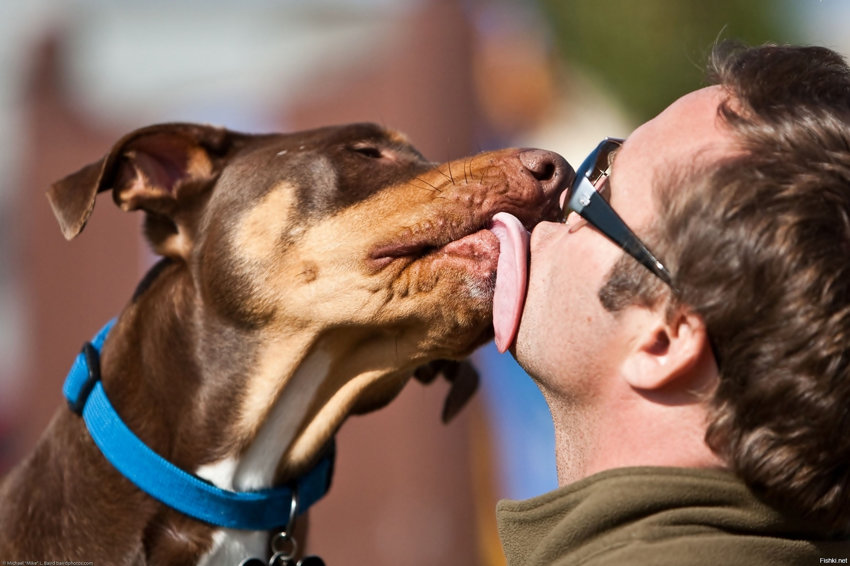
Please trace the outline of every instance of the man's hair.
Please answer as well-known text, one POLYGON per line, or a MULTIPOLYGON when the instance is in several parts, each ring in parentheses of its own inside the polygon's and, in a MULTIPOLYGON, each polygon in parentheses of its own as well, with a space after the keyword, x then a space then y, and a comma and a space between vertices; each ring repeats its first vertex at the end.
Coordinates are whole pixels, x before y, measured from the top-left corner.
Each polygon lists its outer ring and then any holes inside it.
MULTIPOLYGON (((703 318, 720 370, 719 384, 710 401, 706 441, 756 493, 772 504, 808 518, 839 534, 850 534, 850 70, 840 56, 826 48, 775 46, 748 48, 733 44, 716 45, 710 61, 710 77, 726 90, 728 97, 717 113, 734 140, 734 154, 720 162, 701 166, 690 165, 657 179, 658 222, 647 240, 674 274, 673 304, 687 305, 703 318)), ((647 270, 624 257, 614 268, 599 297, 610 311, 635 303, 656 304, 667 291, 647 270)))

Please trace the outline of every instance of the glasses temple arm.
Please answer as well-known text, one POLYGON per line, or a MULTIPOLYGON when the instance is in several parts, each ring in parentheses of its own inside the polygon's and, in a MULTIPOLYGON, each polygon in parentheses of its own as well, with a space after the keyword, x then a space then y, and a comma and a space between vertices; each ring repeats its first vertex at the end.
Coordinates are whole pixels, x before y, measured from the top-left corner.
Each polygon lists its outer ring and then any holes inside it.
POLYGON ((589 194, 589 202, 577 212, 590 223, 666 283, 667 285, 672 286, 672 276, 666 268, 639 239, 617 214, 604 200, 599 194, 594 191, 589 194))

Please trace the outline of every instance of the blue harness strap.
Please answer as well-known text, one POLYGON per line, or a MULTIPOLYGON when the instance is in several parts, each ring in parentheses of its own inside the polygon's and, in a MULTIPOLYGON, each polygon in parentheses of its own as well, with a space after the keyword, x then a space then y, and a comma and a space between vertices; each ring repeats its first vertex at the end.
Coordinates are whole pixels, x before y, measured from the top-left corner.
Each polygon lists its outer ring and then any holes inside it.
POLYGON ((123 475, 141 490, 168 506, 196 519, 218 526, 236 529, 270 531, 288 526, 294 493, 297 493, 298 513, 303 512, 328 492, 332 476, 334 455, 333 445, 315 467, 290 486, 253 491, 237 492, 222 489, 173 465, 148 447, 127 427, 109 401, 100 378, 99 354, 105 340, 116 320, 112 320, 83 349, 75 360, 64 385, 63 391, 71 409, 81 415, 93 440, 108 461, 123 475))

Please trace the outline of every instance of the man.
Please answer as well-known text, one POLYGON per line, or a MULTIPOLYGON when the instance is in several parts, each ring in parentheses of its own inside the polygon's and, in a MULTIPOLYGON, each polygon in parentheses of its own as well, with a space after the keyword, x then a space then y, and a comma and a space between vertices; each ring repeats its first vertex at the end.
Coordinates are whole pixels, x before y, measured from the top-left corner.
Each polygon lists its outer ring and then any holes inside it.
POLYGON ((531 235, 528 290, 512 352, 541 388, 554 420, 559 489, 529 501, 501 501, 498 511, 500 533, 509 565, 726 565, 846 563, 850 556, 850 70, 839 56, 827 49, 765 46, 756 49, 722 44, 713 52, 711 73, 717 84, 684 96, 622 142, 604 141, 581 167, 564 203, 566 223, 541 223, 531 235))

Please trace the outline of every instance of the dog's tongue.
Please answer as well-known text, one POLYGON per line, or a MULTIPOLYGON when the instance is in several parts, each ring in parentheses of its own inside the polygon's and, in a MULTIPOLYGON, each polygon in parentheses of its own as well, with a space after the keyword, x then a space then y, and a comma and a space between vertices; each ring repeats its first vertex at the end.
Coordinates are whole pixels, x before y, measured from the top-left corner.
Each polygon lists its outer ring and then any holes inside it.
POLYGON ((493 218, 490 230, 498 237, 500 244, 500 253, 498 261, 493 307, 493 320, 495 335, 495 342, 499 351, 503 353, 509 348, 515 337, 518 327, 526 292, 527 278, 527 256, 529 233, 516 217, 508 213, 499 212, 493 218))

